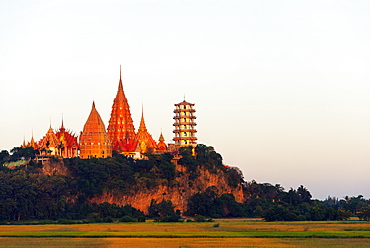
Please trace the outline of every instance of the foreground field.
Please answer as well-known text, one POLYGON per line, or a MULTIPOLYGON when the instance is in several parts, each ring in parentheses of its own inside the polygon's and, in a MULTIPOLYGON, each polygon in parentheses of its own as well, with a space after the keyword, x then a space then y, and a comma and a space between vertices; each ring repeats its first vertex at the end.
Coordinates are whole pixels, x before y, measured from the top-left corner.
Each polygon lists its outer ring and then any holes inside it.
POLYGON ((218 220, 212 223, 136 223, 122 224, 124 223, 101 224, 61 225, 6 225, 0 226, 0 247, 370 247, 370 222, 351 221, 343 222, 289 222, 269 223, 244 219, 235 219, 231 220, 218 220))

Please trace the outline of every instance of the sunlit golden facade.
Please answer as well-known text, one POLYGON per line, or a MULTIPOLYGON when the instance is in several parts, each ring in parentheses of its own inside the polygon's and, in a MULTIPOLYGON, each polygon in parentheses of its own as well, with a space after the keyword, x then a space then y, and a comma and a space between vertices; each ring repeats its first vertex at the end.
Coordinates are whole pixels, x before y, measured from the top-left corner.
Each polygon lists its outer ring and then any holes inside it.
POLYGON ((62 124, 58 131, 55 134, 59 141, 59 155, 64 158, 66 158, 77 157, 78 155, 79 148, 78 137, 74 134, 68 130, 65 129, 62 119, 62 124))
POLYGON ((175 141, 175 146, 196 146, 197 142, 196 134, 197 130, 195 128, 196 124, 195 120, 196 118, 195 113, 194 104, 188 102, 184 101, 175 105, 175 109, 174 111, 175 115, 174 117, 175 123, 173 124, 175 128, 173 132, 174 132, 175 136, 173 140, 175 141))
POLYGON ((152 135, 148 132, 145 124, 143 112, 142 115, 140 125, 137 133, 135 137, 135 138, 137 145, 135 150, 136 152, 145 153, 150 152, 154 153, 157 148, 157 145, 155 141, 153 140, 152 135))
POLYGON ((135 138, 136 134, 131 116, 130 109, 127 99, 124 93, 122 84, 121 69, 120 72, 120 77, 118 89, 117 94, 114 100, 112 108, 111 116, 109 122, 108 129, 108 133, 109 137, 112 142, 113 150, 114 150, 120 153, 130 152, 134 152, 137 146, 137 141, 135 138))
POLYGON ((83 159, 95 157, 96 158, 104 158, 112 156, 112 144, 106 131, 105 126, 98 112, 95 107, 95 103, 93 103, 91 112, 85 124, 80 136, 80 158, 84 158, 83 159))

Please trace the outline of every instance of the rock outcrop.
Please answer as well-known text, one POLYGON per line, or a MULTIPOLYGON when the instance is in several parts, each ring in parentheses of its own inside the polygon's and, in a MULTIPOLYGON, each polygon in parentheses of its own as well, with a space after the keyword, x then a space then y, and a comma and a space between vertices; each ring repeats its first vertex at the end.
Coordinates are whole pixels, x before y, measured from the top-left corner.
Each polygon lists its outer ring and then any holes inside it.
POLYGON ((242 187, 240 184, 235 188, 229 187, 225 173, 219 170, 215 173, 211 173, 209 170, 202 168, 198 168, 199 176, 195 179, 190 181, 184 167, 178 164, 176 168, 179 171, 183 172, 181 176, 176 178, 177 183, 174 185, 161 185, 149 190, 145 188, 139 190, 133 193, 127 194, 108 192, 98 195, 91 199, 91 202, 100 203, 106 202, 110 203, 114 203, 118 205, 130 205, 135 208, 140 210, 147 214, 152 199, 158 202, 165 200, 170 200, 175 207, 175 209, 179 209, 182 213, 186 211, 189 198, 194 194, 200 192, 204 192, 208 187, 215 186, 217 190, 218 195, 221 195, 225 193, 229 193, 233 194, 237 202, 243 202, 244 198, 242 187))
MULTIPOLYGON (((189 174, 184 166, 180 165, 175 165, 179 175, 171 183, 167 183, 160 184, 153 188, 148 189, 144 186, 137 190, 131 193, 118 192, 114 189, 111 191, 104 191, 102 194, 96 195, 92 198, 88 200, 93 203, 101 203, 106 202, 123 206, 124 205, 129 205, 144 212, 146 214, 148 213, 148 209, 153 199, 158 203, 164 200, 170 200, 175 207, 183 213, 187 210, 187 205, 190 198, 193 194, 200 192, 205 192, 208 187, 214 186, 218 195, 221 195, 225 193, 230 193, 234 195, 236 201, 243 202, 244 198, 243 190, 241 184, 234 188, 229 185, 225 173, 221 170, 216 170, 211 173, 209 170, 203 167, 198 167, 196 172, 199 176, 193 180, 189 180, 189 174)), ((61 175, 70 176, 71 173, 65 165, 62 159, 51 159, 51 160, 44 162, 40 172, 41 174, 50 175, 61 175)))
POLYGON ((63 159, 52 158, 42 163, 40 174, 52 176, 53 175, 62 175, 69 176, 69 174, 70 174, 68 169, 64 164, 63 159))

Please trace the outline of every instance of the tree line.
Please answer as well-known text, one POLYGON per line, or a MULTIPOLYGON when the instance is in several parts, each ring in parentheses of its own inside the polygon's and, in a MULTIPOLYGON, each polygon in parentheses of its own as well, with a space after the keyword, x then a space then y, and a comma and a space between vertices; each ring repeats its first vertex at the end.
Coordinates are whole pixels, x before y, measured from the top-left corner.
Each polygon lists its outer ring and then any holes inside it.
MULTIPOLYGON (((70 158, 62 160, 70 172, 69 176, 56 175, 52 176, 41 175, 39 171, 42 165, 31 160, 28 165, 11 170, 4 166, 0 166, 0 221, 39 220, 87 220, 91 222, 96 222, 117 220, 126 221, 143 221, 146 217, 153 218, 157 221, 178 221, 183 216, 187 216, 211 218, 232 217, 256 217, 263 218, 267 221, 292 221, 345 220, 352 216, 356 216, 363 220, 370 220, 370 200, 365 200, 363 196, 338 198, 330 197, 323 201, 313 199, 309 190, 302 185, 296 189, 291 189, 287 191, 278 184, 274 186, 267 183, 245 182, 240 170, 236 168, 225 167, 222 162, 222 157, 211 146, 199 145, 195 148, 196 156, 193 156, 194 151, 187 147, 180 149, 181 158, 178 163, 186 167, 189 184, 198 177, 198 168, 205 167, 212 173, 223 172, 231 187, 237 187, 242 185, 246 200, 242 203, 237 202, 233 194, 219 194, 217 188, 213 186, 208 188, 203 192, 196 193, 189 198, 186 212, 182 213, 174 207, 171 201, 153 202, 149 205, 147 217, 140 211, 130 206, 119 206, 107 203, 98 204, 89 202, 90 198, 105 191, 114 191, 126 193, 134 192, 144 187, 151 189, 163 183, 173 185, 180 173, 175 170, 175 166, 171 161, 173 157, 171 154, 147 154, 149 160, 135 160, 116 153, 111 158, 99 159, 95 158, 89 159, 70 158)), ((26 158, 34 158, 36 152, 31 148, 13 148, 10 153, 6 151, 0 151, 0 164, 26 158)))

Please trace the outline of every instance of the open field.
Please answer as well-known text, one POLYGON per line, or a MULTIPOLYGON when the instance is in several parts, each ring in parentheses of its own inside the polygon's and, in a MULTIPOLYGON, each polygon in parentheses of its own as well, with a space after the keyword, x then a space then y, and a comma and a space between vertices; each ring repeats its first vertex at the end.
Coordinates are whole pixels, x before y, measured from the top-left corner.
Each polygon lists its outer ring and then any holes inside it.
POLYGON ((370 222, 356 221, 328 222, 265 222, 246 219, 224 219, 205 223, 188 222, 184 223, 156 223, 152 222, 140 223, 81 224, 77 225, 0 225, 0 247, 370 247, 370 222))

